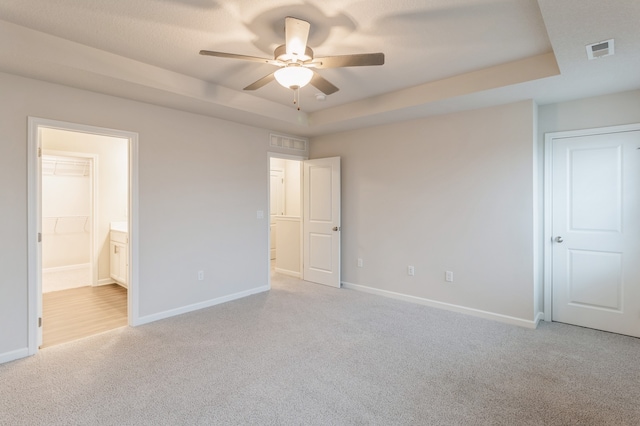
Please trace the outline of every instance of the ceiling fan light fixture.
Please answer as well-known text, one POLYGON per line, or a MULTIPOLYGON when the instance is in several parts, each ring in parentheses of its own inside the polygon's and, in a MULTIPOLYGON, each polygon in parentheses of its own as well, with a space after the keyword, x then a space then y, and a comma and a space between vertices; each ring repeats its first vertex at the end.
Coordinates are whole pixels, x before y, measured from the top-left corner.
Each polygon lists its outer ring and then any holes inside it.
POLYGON ((308 68, 300 66, 288 66, 281 68, 275 72, 275 77, 279 84, 286 88, 295 89, 301 88, 307 85, 311 80, 313 76, 313 71, 308 68))

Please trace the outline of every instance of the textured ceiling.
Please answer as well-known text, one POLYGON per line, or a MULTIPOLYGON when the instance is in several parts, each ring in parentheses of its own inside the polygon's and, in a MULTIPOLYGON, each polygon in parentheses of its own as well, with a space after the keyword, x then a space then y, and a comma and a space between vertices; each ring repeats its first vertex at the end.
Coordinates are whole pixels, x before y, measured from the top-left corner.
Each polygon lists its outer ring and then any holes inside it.
POLYGON ((640 36, 635 27, 640 20, 640 1, 622 0, 610 3, 593 0, 372 0, 361 1, 205 0, 3 0, 0 4, 0 70, 46 80, 303 135, 310 135, 529 98, 544 103, 640 87, 637 70, 640 63, 640 36), (318 56, 382 51, 386 56, 385 66, 319 70, 318 72, 341 89, 321 103, 314 98, 318 91, 309 85, 301 90, 302 113, 292 106, 292 92, 274 82, 254 92, 242 92, 242 88, 274 70, 271 65, 202 56, 197 53, 202 49, 272 58, 274 48, 284 41, 284 16, 294 16, 311 22, 309 45, 318 56), (616 37, 616 56, 595 61, 586 61, 585 44, 616 37))

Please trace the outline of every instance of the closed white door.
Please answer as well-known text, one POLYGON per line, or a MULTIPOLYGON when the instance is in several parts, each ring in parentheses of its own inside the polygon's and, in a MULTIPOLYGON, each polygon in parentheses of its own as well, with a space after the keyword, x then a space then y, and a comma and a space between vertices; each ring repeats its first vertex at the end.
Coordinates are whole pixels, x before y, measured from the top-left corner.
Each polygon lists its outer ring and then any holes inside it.
POLYGON ((271 169, 270 174, 270 245, 271 243, 270 252, 270 259, 272 260, 276 258, 276 235, 277 229, 275 217, 279 215, 284 215, 284 171, 279 169, 271 169))
POLYGON ((334 287, 341 287, 340 268, 340 208, 340 157, 327 158, 305 161, 303 179, 304 183, 303 210, 304 221, 303 226, 304 231, 303 242, 303 279, 309 281, 334 287))
POLYGON ((625 131, 612 133, 585 135, 553 139, 552 147, 552 320, 623 334, 640 337, 640 131, 625 131))

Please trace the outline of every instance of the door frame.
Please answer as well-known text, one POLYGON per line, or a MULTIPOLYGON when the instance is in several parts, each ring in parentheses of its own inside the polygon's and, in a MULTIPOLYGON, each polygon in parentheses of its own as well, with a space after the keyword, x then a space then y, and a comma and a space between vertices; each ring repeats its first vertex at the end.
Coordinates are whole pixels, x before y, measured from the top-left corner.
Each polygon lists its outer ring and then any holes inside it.
POLYGON ((27 216, 28 236, 28 354, 32 355, 38 352, 39 319, 42 295, 38 295, 42 279, 42 266, 41 245, 38 241, 38 235, 42 232, 40 220, 41 214, 41 181, 40 154, 42 154, 40 140, 40 128, 46 128, 120 138, 128 140, 128 167, 129 177, 128 181, 129 229, 129 259, 128 324, 134 326, 139 324, 138 249, 138 206, 139 202, 138 187, 138 133, 29 116, 28 121, 27 152, 28 164, 28 212, 27 216))
POLYGON ((576 130, 547 133, 545 134, 544 157, 545 155, 544 170, 544 234, 543 238, 544 256, 544 319, 547 323, 552 321, 553 285, 552 275, 553 269, 553 245, 552 241, 553 235, 552 220, 553 204, 552 206, 553 186, 553 175, 552 171, 553 159, 553 140, 577 137, 636 131, 640 131, 640 123, 634 124, 576 130))
MULTIPOLYGON (((288 160, 293 160, 303 162, 308 160, 308 156, 287 154, 276 152, 267 152, 267 175, 266 173, 267 195, 268 207, 266 217, 267 247, 265 259, 267 260, 266 270, 267 276, 267 284, 269 291, 271 288, 271 268, 270 266, 271 262, 270 258, 271 242, 270 222, 271 196, 270 184, 271 172, 271 159, 276 158, 288 160)), ((300 189, 301 193, 300 201, 301 205, 300 211, 301 215, 301 227, 303 216, 302 202, 303 198, 302 195, 303 191, 302 178, 302 166, 301 169, 301 177, 300 175, 301 185, 300 189)), ((300 264, 302 275, 302 271, 303 248, 301 243, 300 264)), ((303 234, 301 232, 301 239, 303 234)))

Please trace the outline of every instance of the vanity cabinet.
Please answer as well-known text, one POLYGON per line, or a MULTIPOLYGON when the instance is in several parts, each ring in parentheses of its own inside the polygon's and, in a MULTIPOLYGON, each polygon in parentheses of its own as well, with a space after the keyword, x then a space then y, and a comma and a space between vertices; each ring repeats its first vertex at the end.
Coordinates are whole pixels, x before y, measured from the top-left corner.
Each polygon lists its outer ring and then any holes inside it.
POLYGON ((123 287, 128 287, 128 234, 125 232, 110 230, 110 277, 123 287))

